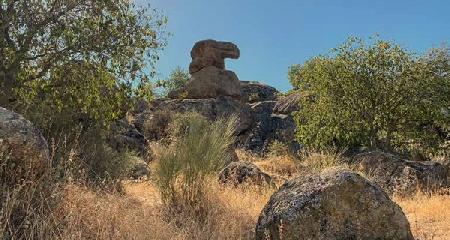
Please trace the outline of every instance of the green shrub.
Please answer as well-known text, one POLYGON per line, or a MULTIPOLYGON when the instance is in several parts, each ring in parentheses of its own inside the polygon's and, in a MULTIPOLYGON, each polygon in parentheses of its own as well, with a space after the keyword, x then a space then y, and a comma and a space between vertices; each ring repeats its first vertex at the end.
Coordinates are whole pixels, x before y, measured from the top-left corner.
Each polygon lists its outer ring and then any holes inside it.
POLYGON ((189 72, 185 70, 178 66, 171 72, 169 77, 167 79, 163 80, 157 81, 156 86, 162 89, 162 94, 163 96, 167 96, 170 92, 182 89, 183 88, 190 78, 189 72))
POLYGON ((234 135, 237 119, 233 116, 227 120, 223 118, 210 123, 206 118, 197 113, 188 113, 175 117, 171 125, 172 144, 163 152, 157 169, 158 185, 161 192, 163 201, 170 209, 181 210, 189 210, 200 216, 204 213, 202 206, 202 202, 205 191, 205 180, 207 176, 218 171, 223 168, 226 163, 230 161, 230 147, 234 141, 234 135))
POLYGON ((268 147, 268 151, 269 155, 274 156, 283 156, 290 155, 291 153, 288 146, 284 143, 277 140, 273 140, 268 147))
POLYGON ((345 44, 335 49, 330 55, 314 57, 302 65, 291 66, 289 75, 291 83, 300 94, 300 110, 295 117, 297 125, 297 137, 299 141, 311 147, 322 149, 333 147, 340 149, 360 147, 378 148, 399 151, 416 151, 426 153, 432 153, 438 151, 444 141, 449 138, 448 126, 449 122, 450 90, 450 59, 449 48, 432 49, 428 55, 416 56, 392 42, 377 40, 371 46, 358 39, 350 38, 345 44))

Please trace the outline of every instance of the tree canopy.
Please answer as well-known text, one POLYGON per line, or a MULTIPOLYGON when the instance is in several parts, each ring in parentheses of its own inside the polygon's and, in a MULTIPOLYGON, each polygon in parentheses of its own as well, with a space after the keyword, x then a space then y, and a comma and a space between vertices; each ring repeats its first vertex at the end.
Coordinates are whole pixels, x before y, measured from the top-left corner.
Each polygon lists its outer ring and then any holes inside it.
POLYGON ((148 8, 137 8, 131 0, 40 0, 36 1, 20 0, 3 0, 0 5, 0 105, 6 105, 16 100, 15 90, 22 88, 29 82, 40 79, 51 79, 53 70, 75 60, 89 62, 109 72, 119 81, 130 85, 140 85, 135 81, 144 82, 148 80, 148 76, 154 72, 154 64, 158 59, 158 51, 166 45, 164 26, 168 20, 156 11, 148 8))
POLYGON ((331 54, 312 58, 302 65, 294 65, 290 68, 289 77, 294 89, 301 93, 300 110, 295 116, 298 127, 297 136, 300 142, 318 148, 336 147, 340 148, 367 147, 381 148, 390 150, 430 152, 442 147, 444 142, 449 139, 450 75, 450 53, 448 47, 436 48, 423 55, 416 55, 391 42, 378 39, 368 45, 360 39, 350 38, 345 44, 333 50, 331 54))

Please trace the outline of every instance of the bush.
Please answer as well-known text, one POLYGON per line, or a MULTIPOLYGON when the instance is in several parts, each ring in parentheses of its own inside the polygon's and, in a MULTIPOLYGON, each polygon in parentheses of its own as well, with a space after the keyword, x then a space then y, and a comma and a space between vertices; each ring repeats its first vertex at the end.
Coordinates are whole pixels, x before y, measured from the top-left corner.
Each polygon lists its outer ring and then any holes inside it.
POLYGON ((345 44, 333 50, 332 54, 313 58, 307 61, 303 66, 295 65, 290 68, 289 78, 296 91, 300 93, 300 110, 295 117, 297 125, 297 137, 299 141, 311 147, 322 149, 333 147, 340 149, 363 147, 378 148, 389 150, 429 153, 438 152, 449 135, 448 126, 449 122, 450 90, 450 59, 449 48, 432 49, 429 54, 422 56, 415 55, 392 42, 377 40, 371 45, 366 45, 362 40, 350 38, 345 44))
POLYGON ((202 207, 202 201, 204 198, 205 188, 205 178, 210 174, 215 173, 222 169, 230 159, 230 147, 234 141, 234 134, 237 121, 235 116, 227 120, 223 118, 210 123, 206 118, 197 113, 188 113, 176 116, 170 126, 173 142, 162 154, 157 171, 159 189, 164 203, 171 209, 179 211, 186 210, 192 211, 197 216, 201 216, 205 213, 202 207))
POLYGON ((167 79, 158 81, 156 85, 160 88, 162 89, 162 94, 163 96, 167 96, 170 92, 182 89, 183 86, 187 83, 190 78, 189 72, 185 70, 178 66, 171 72, 169 77, 167 79))

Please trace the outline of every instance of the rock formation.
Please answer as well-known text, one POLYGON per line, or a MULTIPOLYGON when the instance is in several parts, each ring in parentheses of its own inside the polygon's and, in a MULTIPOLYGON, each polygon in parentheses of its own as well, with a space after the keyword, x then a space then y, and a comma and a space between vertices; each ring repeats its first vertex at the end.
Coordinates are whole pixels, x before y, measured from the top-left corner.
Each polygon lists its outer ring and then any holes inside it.
POLYGON ((31 180, 40 177, 51 165, 49 154, 47 141, 43 137, 38 129, 34 127, 32 123, 19 114, 12 112, 0 107, 0 164, 4 165, 6 160, 13 164, 14 173, 17 179, 27 179, 31 180))
POLYGON ((196 43, 191 52, 192 61, 189 68, 191 78, 188 82, 185 87, 179 90, 169 93, 169 98, 179 98, 198 99, 215 98, 221 96, 228 96, 237 99, 241 98, 241 92, 240 81, 234 72, 225 70, 225 58, 231 58, 236 59, 240 57, 240 52, 238 48, 235 44, 227 42, 220 42, 213 40, 205 40, 196 43))
POLYGON ((419 190, 423 192, 428 192, 440 189, 449 186, 449 170, 440 163, 428 161, 408 161, 397 156, 379 151, 372 151, 370 152, 361 153, 354 156, 352 162, 356 170, 362 172, 372 181, 376 183, 387 192, 391 194, 395 194, 405 196, 409 196, 414 194, 419 190))
POLYGON ((246 184, 267 185, 274 186, 272 179, 269 175, 260 170, 257 166, 249 162, 232 162, 226 166, 219 174, 219 182, 225 184, 231 184, 235 186, 242 184, 246 184))
POLYGON ((378 186, 374 185, 356 173, 336 169, 317 175, 309 175, 286 182, 271 198, 260 215, 256 228, 256 239, 260 240, 267 239, 277 240, 282 239, 390 239, 409 240, 413 239, 409 223, 400 207, 389 198, 378 186))
MULTIPOLYGON (((145 151, 141 150, 147 141, 158 141, 167 136, 167 127, 173 114, 194 111, 198 112, 211 120, 236 114, 239 118, 236 134, 237 138, 236 146, 257 153, 264 153, 272 141, 277 141, 285 143, 294 151, 299 149, 299 145, 294 139, 295 123, 288 109, 280 112, 274 110, 279 100, 279 92, 273 87, 256 82, 239 81, 234 73, 225 70, 224 58, 238 58, 240 54, 237 46, 231 43, 206 40, 196 43, 191 52, 192 60, 190 67, 191 78, 183 89, 169 93, 169 99, 155 99, 151 103, 141 102, 133 111, 129 113, 130 117, 125 120, 126 124, 121 123, 120 126, 133 126, 131 127, 118 127, 119 132, 114 143, 120 147, 125 143, 129 143, 130 147, 145 155, 145 151)), ((291 105, 296 105, 291 100, 291 105)))

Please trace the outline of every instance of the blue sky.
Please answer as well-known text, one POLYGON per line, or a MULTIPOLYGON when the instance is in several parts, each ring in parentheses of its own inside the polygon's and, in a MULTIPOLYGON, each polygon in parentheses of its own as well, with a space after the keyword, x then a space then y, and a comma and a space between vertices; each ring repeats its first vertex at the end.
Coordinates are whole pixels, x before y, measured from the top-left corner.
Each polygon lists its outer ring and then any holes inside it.
POLYGON ((189 53, 194 43, 199 40, 208 39, 231 41, 237 44, 241 51, 241 58, 237 60, 227 60, 227 69, 235 71, 241 80, 256 80, 273 86, 282 91, 291 89, 287 76, 288 67, 293 64, 300 63, 316 55, 325 53, 342 43, 351 35, 366 38, 378 33, 382 39, 394 40, 412 51, 420 53, 431 47, 450 42, 450 0, 390 0, 312 0, 308 1, 298 0, 136 0, 138 4, 150 3, 151 7, 161 10, 169 19, 168 29, 173 35, 169 39, 167 48, 161 54, 161 58, 157 69, 161 77, 167 76, 177 65, 187 69, 191 59, 189 53))

